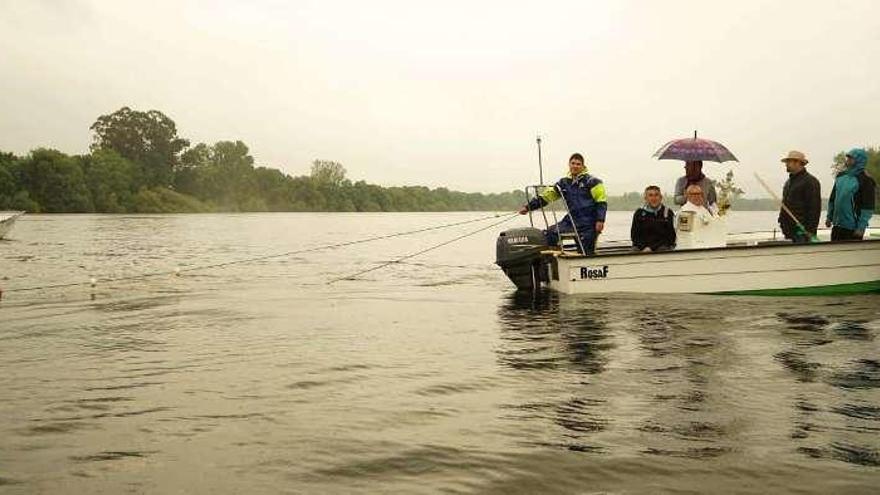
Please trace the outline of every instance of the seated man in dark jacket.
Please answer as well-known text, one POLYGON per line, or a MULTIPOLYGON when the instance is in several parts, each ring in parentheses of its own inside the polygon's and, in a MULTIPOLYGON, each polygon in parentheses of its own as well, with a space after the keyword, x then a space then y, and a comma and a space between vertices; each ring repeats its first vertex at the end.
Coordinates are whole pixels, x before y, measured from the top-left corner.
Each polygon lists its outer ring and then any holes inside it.
POLYGON ((645 204, 634 212, 631 229, 631 239, 635 250, 642 251, 664 251, 674 249, 676 242, 676 236, 673 212, 661 203, 663 198, 660 188, 654 184, 646 188, 644 194, 645 204))

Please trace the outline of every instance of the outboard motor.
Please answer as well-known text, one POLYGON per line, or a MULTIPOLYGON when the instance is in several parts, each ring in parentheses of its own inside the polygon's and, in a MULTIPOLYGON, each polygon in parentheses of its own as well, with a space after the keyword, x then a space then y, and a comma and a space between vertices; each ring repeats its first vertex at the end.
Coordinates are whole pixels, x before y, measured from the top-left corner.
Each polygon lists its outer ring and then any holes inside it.
POLYGON ((540 252, 549 249, 545 236, 541 230, 529 227, 509 229, 500 234, 496 243, 496 262, 519 290, 535 290, 540 288, 540 281, 549 281, 547 270, 547 265, 540 262, 541 258, 540 252))

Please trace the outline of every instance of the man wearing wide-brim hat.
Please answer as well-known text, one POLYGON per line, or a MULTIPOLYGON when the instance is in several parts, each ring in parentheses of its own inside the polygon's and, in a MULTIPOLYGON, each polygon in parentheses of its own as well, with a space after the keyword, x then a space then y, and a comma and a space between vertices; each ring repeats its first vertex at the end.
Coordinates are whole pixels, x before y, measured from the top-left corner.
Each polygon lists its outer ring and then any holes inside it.
POLYGON ((798 220, 801 226, 786 212, 781 208, 779 214, 778 221, 784 236, 796 243, 802 243, 809 242, 816 234, 821 212, 821 186, 819 181, 806 170, 806 165, 810 162, 802 151, 790 151, 787 155, 781 158, 789 175, 783 189, 782 202, 798 220))

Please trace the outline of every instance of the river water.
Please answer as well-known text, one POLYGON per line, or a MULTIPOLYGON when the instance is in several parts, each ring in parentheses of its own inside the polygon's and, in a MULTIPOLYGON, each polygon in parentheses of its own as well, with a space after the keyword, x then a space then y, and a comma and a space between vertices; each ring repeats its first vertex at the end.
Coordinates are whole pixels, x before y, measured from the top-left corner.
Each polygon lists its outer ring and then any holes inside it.
MULTIPOLYGON (((0 305, 0 493, 659 493, 877 493, 880 477, 880 296, 805 298, 517 295, 494 263, 494 238, 501 229, 525 223, 523 217, 396 265, 332 284, 327 281, 431 246, 493 222, 484 222, 331 250, 148 278, 28 291, 16 289, 134 275, 243 259, 481 217, 481 213, 399 213, 391 214, 269 214, 119 216, 100 215, 24 216, 0 248, 0 286, 6 290, 0 305)), ((775 213, 733 213, 733 230, 772 229, 775 213)), ((627 237, 629 213, 612 211, 605 240, 627 237)))

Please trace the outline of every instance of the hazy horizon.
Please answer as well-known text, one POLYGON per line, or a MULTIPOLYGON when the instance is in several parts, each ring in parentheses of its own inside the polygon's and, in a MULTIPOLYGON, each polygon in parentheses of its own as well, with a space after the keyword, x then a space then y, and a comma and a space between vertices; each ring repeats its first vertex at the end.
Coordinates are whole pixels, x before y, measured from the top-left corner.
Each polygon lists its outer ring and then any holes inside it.
POLYGON ((831 192, 830 164, 835 153, 856 146, 880 145, 880 4, 866 0, 812 5, 790 1, 699 2, 687 1, 553 2, 523 6, 499 2, 447 2, 426 5, 403 2, 259 2, 202 1, 134 3, 90 0, 0 1, 0 71, 0 150, 22 154, 41 146, 72 153, 87 152, 94 119, 123 107, 160 110, 177 122, 179 134, 195 143, 239 139, 247 143, 258 165, 276 167, 292 175, 307 174, 312 159, 342 161, 350 178, 383 185, 422 185, 466 191, 503 192, 537 182, 535 134, 544 136, 545 180, 561 176, 569 153, 585 154, 590 170, 605 181, 610 195, 619 195, 655 182, 668 191, 683 169, 680 162, 658 162, 650 157, 665 141, 698 133, 726 144, 741 160, 737 165, 708 163, 703 170, 716 180, 732 167, 748 198, 767 196, 751 175, 757 171, 779 190, 786 176, 778 159, 791 149, 803 150, 811 160, 809 170, 823 182, 823 197, 831 192))

